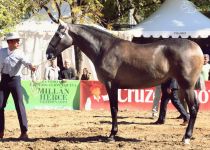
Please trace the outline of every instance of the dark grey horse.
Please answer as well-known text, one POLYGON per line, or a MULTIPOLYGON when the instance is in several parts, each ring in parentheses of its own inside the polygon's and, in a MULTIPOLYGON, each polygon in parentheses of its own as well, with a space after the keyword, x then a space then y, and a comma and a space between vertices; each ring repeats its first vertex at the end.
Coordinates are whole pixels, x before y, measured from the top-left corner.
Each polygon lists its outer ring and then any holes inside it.
POLYGON ((172 77, 176 79, 180 86, 188 105, 190 113, 190 120, 183 138, 184 142, 189 142, 192 135, 194 126, 199 106, 199 104, 194 94, 194 86, 200 74, 203 64, 203 54, 199 46, 195 43, 189 40, 183 39, 168 39, 149 44, 137 44, 115 37, 108 33, 90 26, 60 23, 57 31, 51 40, 47 49, 47 59, 51 59, 72 45, 78 46, 92 61, 95 67, 99 79, 105 86, 109 96, 112 119, 112 127, 109 139, 113 141, 118 130, 117 120, 118 106, 118 97, 117 93, 118 88, 146 88, 161 84, 163 82, 172 77))

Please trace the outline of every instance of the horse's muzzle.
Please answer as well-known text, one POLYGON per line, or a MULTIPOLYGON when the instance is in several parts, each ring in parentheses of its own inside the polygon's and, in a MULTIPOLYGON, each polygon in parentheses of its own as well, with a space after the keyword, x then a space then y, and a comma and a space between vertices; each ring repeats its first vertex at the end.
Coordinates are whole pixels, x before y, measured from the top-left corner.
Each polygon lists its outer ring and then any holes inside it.
POLYGON ((55 59, 55 56, 51 53, 47 54, 46 53, 47 60, 55 59))

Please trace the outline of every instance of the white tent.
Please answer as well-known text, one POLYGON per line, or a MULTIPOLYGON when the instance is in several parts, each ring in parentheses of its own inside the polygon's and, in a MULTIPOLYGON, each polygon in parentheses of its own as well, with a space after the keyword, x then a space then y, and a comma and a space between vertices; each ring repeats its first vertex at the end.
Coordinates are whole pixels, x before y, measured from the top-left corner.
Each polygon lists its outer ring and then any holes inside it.
POLYGON ((190 37, 195 38, 207 38, 210 34, 210 20, 196 9, 195 5, 190 2, 186 0, 166 0, 157 11, 145 20, 139 24, 137 25, 132 29, 127 31, 128 32, 133 36, 136 37, 152 37, 156 38, 161 37, 166 38, 171 37, 175 38, 179 37, 186 38, 190 37))

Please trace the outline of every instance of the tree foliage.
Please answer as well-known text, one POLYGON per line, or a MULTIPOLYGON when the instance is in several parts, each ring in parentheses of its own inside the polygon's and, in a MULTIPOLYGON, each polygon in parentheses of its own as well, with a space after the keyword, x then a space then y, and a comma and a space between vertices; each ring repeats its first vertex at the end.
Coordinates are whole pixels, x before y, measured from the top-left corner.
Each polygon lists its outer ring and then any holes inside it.
MULTIPOLYGON (((144 19, 159 8, 160 6, 165 0, 30 0, 32 1, 26 0, 0 0, 0 28, 1 32, 9 31, 7 30, 11 27, 20 22, 24 17, 30 16, 39 12, 39 10, 43 8, 43 6, 49 6, 49 2, 51 1, 50 5, 52 9, 56 10, 55 3, 56 1, 60 5, 65 2, 68 3, 71 11, 71 14, 68 16, 62 16, 67 22, 76 23, 82 23, 92 21, 100 24, 106 27, 111 27, 111 25, 116 23, 127 24, 128 20, 128 15, 131 9, 133 9, 133 16, 137 23, 141 22, 144 19)), ((209 14, 210 0, 191 0, 199 9, 201 11, 206 14, 209 14)))
POLYGON ((28 11, 29 13, 31 9, 30 5, 31 6, 28 0, 0 0, 0 26, 1 34, 2 34, 8 31, 10 28, 11 27, 18 23, 20 20, 24 18, 28 11))

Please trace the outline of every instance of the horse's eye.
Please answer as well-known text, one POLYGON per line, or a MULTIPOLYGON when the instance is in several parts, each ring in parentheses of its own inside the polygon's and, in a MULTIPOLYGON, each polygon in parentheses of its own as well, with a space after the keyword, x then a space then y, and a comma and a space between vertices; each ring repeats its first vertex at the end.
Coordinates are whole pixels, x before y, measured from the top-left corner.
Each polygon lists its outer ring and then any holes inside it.
POLYGON ((63 38, 65 33, 62 33, 57 31, 56 33, 56 37, 57 36, 62 39, 63 38))
POLYGON ((62 39, 64 36, 64 34, 60 34, 59 37, 62 39))

